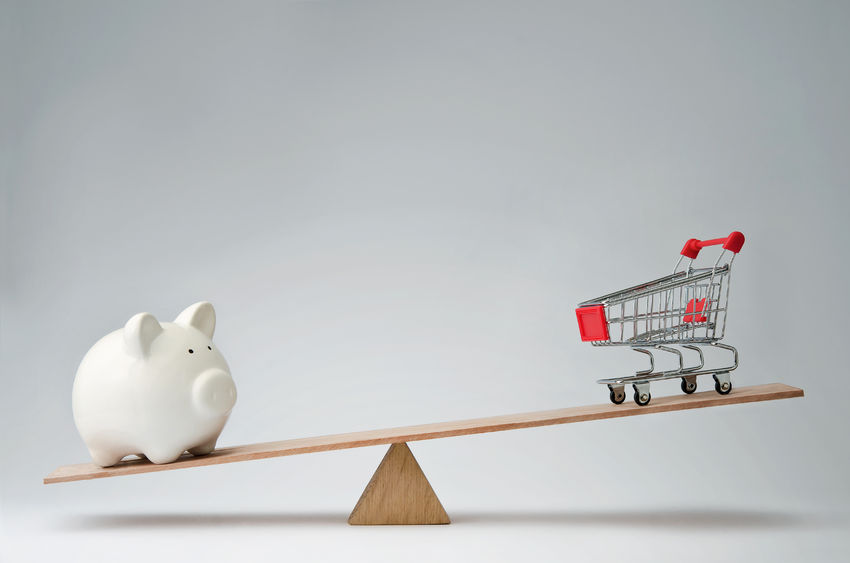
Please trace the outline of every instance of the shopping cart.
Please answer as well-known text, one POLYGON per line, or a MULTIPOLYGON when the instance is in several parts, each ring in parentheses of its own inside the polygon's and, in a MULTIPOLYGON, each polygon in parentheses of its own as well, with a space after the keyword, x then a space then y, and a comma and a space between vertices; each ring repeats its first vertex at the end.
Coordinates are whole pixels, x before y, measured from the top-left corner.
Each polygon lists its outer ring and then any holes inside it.
POLYGON ((580 303, 576 311, 582 341, 589 341, 594 346, 627 346, 649 357, 650 367, 627 377, 602 379, 597 382, 608 386, 612 403, 620 404, 626 399, 625 386, 632 384, 634 391, 634 400, 639 405, 646 405, 651 401, 650 382, 681 377, 681 391, 690 394, 697 389, 697 376, 711 374, 715 382, 715 390, 721 394, 728 394, 732 388, 730 372, 738 367, 738 352, 734 347, 720 343, 725 331, 731 267, 745 240, 743 233, 734 231, 728 237, 703 241, 696 239, 688 240, 671 275, 580 303), (732 364, 708 369, 702 348, 707 346, 732 352, 732 364), (693 263, 703 247, 722 244, 723 250, 711 268, 694 268, 693 263), (663 371, 655 371, 654 351, 660 351, 676 355, 679 368, 663 371), (686 366, 683 350, 698 354, 698 364, 686 366))

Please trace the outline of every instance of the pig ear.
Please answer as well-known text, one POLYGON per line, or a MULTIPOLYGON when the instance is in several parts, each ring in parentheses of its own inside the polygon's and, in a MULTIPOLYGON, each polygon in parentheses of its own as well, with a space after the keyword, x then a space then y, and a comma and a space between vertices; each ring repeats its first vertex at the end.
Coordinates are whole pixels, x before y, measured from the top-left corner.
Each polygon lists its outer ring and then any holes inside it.
POLYGON ((205 334, 208 338, 212 339, 215 330, 216 318, 214 309, 211 303, 207 302, 198 302, 188 307, 178 315, 174 322, 185 327, 193 327, 205 334))
POLYGON ((124 328, 124 339, 127 350, 130 354, 138 358, 146 358, 150 353, 151 345, 155 338, 164 331, 155 317, 149 313, 139 313, 128 320, 124 328))

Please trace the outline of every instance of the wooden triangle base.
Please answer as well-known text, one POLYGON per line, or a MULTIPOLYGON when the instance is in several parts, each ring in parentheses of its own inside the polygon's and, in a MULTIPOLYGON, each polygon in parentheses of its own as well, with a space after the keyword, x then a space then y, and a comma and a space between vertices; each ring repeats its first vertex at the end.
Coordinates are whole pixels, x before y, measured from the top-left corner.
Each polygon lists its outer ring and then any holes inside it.
POLYGON ((347 521, 352 525, 403 525, 426 524, 450 524, 450 519, 406 443, 394 443, 390 447, 365 489, 347 521))

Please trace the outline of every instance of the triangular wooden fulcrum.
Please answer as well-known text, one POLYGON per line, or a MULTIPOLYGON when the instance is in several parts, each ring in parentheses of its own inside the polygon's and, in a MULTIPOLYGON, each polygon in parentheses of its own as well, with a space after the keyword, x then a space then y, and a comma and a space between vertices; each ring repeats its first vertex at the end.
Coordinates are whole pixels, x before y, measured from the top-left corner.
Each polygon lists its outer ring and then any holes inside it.
POLYGON ((390 447, 365 489, 347 521, 352 525, 382 525, 449 524, 450 520, 448 516, 406 443, 394 443, 390 447))

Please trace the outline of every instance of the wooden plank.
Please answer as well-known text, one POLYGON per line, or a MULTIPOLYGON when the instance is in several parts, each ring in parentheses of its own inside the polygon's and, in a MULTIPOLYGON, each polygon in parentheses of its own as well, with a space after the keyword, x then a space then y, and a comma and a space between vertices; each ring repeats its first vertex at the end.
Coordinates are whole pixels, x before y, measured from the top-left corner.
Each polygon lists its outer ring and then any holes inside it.
POLYGON ((45 484, 84 480, 203 466, 317 452, 432 439, 559 424, 571 423, 708 407, 802 397, 804 390, 779 383, 736 388, 729 395, 720 395, 713 391, 654 398, 649 405, 640 407, 633 403, 614 405, 610 403, 456 421, 374 430, 220 448, 206 456, 196 457, 186 454, 173 463, 157 465, 145 460, 127 460, 108 468, 102 468, 90 463, 62 466, 43 479, 45 484))
POLYGON ((394 443, 390 447, 365 489, 349 518, 348 523, 352 525, 403 525, 450 524, 450 519, 412 453, 406 443, 394 443))

